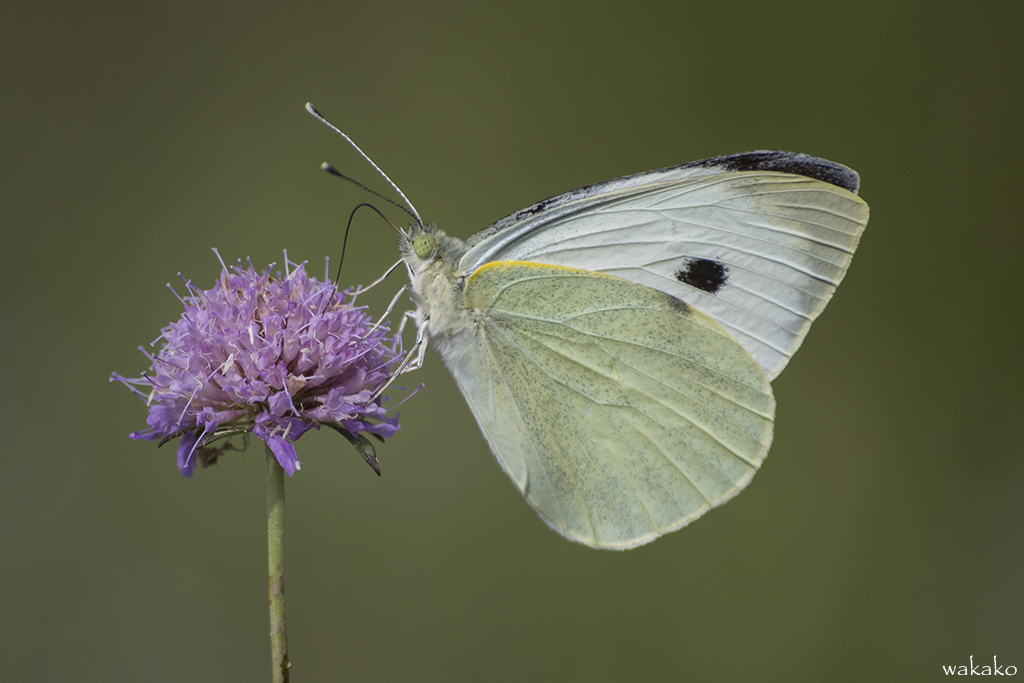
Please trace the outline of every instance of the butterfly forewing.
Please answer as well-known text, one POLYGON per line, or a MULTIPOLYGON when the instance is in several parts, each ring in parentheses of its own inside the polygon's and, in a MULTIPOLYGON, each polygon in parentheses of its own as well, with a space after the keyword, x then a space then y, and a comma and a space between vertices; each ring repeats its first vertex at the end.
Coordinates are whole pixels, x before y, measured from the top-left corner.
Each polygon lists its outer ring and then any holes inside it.
POLYGON ((575 269, 520 262, 496 262, 478 269, 468 281, 463 295, 468 309, 480 312, 479 324, 451 368, 494 453, 524 495, 550 525, 572 539, 597 547, 622 548, 638 545, 683 525, 741 490, 766 455, 771 436, 774 402, 767 379, 758 364, 722 326, 674 297, 618 278, 575 269))
MULTIPOLYGON (((484 259, 523 260, 585 269, 612 274, 664 292, 697 307, 723 325, 761 365, 770 380, 779 374, 844 276, 868 217, 867 205, 846 187, 856 189, 856 174, 842 166, 803 155, 790 155, 791 166, 804 171, 812 161, 815 174, 846 186, 804 175, 767 170, 731 170, 729 164, 705 162, 613 181, 548 200, 500 221, 474 240, 461 265, 469 272, 484 259)), ((772 158, 775 167, 784 167, 778 156, 772 158)))

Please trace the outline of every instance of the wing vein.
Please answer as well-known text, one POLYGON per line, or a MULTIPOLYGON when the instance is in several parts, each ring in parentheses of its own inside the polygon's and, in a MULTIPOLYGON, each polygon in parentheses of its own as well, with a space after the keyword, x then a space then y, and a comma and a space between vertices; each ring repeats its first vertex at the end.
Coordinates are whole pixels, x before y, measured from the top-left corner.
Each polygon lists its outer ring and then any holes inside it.
MULTIPOLYGON (((492 367, 497 368, 504 384, 508 388, 508 393, 513 405, 515 408, 521 424, 525 426, 528 423, 523 418, 523 414, 515 395, 510 389, 511 385, 506 378, 504 371, 500 364, 495 359, 491 343, 487 342, 488 356, 492 367)), ((592 519, 590 510, 578 486, 575 482, 570 482, 572 486, 574 494, 579 504, 585 512, 588 525, 591 531, 591 537, 597 540, 596 528, 592 519)), ((548 481, 554 485, 554 481, 544 462, 543 458, 537 457, 536 459, 544 470, 548 481)), ((561 453, 557 454, 565 470, 569 469, 561 453)), ((517 345, 502 334, 501 336, 512 346, 522 351, 517 345)), ((544 371, 538 367, 542 372, 544 371)))
MULTIPOLYGON (((759 392, 759 388, 741 380, 726 374, 708 365, 672 352, 621 339, 612 338, 581 330, 576 327, 566 325, 570 329, 581 334, 609 341, 614 341, 665 354, 685 363, 706 369, 710 372, 733 381, 743 386, 759 392)), ((620 310, 652 310, 670 313, 670 312, 648 307, 607 307, 567 317, 565 321, 574 320, 590 313, 620 310)), ((555 324, 566 324, 563 321, 548 319, 502 310, 502 315, 540 322, 555 324)), ((734 343, 734 339, 713 329, 703 328, 734 343)), ((683 316, 671 313, 684 320, 683 316)))
MULTIPOLYGON (((492 326, 510 345, 514 347, 542 373, 558 384, 600 406, 630 409, 642 415, 686 443, 680 435, 659 420, 649 415, 631 403, 624 404, 599 401, 580 390, 573 387, 544 369, 531 355, 499 328, 492 326)), ((613 355, 601 347, 598 347, 615 362, 620 362, 646 377, 715 415, 764 446, 763 442, 736 423, 712 408, 682 390, 667 384, 660 379, 613 355)), ((756 467, 756 465, 738 453, 730 446, 723 442, 703 425, 699 424, 689 417, 681 413, 674 407, 657 398, 651 397, 663 406, 678 415, 698 429, 746 464, 756 467)), ((759 417, 770 419, 770 417, 732 400, 697 381, 693 383, 735 404, 739 407, 759 417)), ((584 365, 577 360, 562 354, 534 338, 538 342, 558 355, 606 378, 612 379, 589 366, 584 365)), ((657 349, 597 335, 589 335, 601 339, 625 343, 647 349, 661 352, 673 357, 679 357, 657 349)), ((523 331, 526 336, 532 337, 534 333, 523 331)), ((734 381, 747 386, 738 380, 734 381)), ((583 334, 588 333, 577 331, 583 334)))

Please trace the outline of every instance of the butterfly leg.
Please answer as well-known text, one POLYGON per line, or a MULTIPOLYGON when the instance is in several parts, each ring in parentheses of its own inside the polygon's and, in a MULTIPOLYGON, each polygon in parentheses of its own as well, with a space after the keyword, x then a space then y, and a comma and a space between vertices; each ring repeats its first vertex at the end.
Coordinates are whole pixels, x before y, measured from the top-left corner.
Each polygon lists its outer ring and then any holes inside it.
MULTIPOLYGON (((401 297, 404 294, 411 291, 410 285, 403 285, 399 290, 388 306, 375 324, 371 327, 363 338, 368 336, 377 330, 384 321, 388 318, 401 297)), ((403 319, 399 332, 400 335, 405 323, 403 319)))
MULTIPOLYGON (((421 368, 427 345, 425 332, 421 327, 417 332, 416 340, 413 346, 406 354, 398 368, 392 372, 388 380, 375 391, 369 400, 372 401, 379 397, 397 378, 401 374, 421 368), (414 353, 417 357, 413 360, 414 353)), ((406 319, 415 314, 410 310, 404 317, 402 327, 406 319)))
POLYGON ((355 294, 361 294, 371 289, 382 282, 394 272, 403 262, 401 259, 394 264, 380 277, 372 283, 364 288, 360 287, 355 294))
POLYGON ((409 320, 411 319, 415 320, 415 311, 408 310, 404 312, 403 316, 397 332, 399 339, 403 338, 404 330, 409 320))
MULTIPOLYGON (((423 328, 418 328, 416 339, 412 347, 408 352, 402 362, 397 371, 392 374, 395 376, 420 369, 422 366, 427 346, 426 336, 423 328)), ((415 311, 406 311, 399 329, 399 335, 409 319, 415 319, 416 314, 415 311)))
MULTIPOLYGON (((422 367, 426 352, 428 346, 424 328, 418 328, 416 341, 414 345, 414 350, 418 347, 418 352, 416 358, 408 368, 404 371, 406 372, 420 369, 422 367)), ((415 318, 416 314, 415 311, 408 311, 405 318, 415 318)))

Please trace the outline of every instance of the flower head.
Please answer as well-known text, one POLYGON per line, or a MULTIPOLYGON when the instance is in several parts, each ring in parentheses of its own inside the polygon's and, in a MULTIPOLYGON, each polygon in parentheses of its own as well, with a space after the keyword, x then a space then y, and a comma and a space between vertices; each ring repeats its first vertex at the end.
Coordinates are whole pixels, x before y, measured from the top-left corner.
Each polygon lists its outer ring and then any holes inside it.
POLYGON ((183 475, 191 477, 198 459, 206 467, 227 450, 235 450, 227 438, 251 432, 264 441, 290 476, 301 467, 293 443, 312 427, 327 424, 355 440, 363 432, 390 438, 399 428, 398 415, 388 416, 377 390, 388 381, 401 349, 400 335, 389 336, 387 325, 374 325, 363 307, 354 306, 356 290, 339 291, 327 277, 323 283, 305 273, 305 264, 290 263, 285 252, 285 274, 270 275, 271 267, 258 273, 252 265, 225 267, 213 288, 204 292, 186 280, 185 311, 179 320, 167 326, 153 345, 160 344, 156 354, 148 354, 152 368, 140 378, 125 378, 115 373, 111 379, 123 382, 149 404, 148 429, 131 434, 131 438, 166 441, 181 436, 177 460, 183 475))

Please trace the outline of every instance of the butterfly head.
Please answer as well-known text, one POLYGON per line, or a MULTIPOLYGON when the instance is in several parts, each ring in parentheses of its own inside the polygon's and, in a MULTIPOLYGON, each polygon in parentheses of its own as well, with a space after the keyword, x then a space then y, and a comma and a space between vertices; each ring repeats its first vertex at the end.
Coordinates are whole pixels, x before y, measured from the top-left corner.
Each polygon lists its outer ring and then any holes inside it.
POLYGON ((450 275, 467 249, 462 241, 447 235, 433 225, 422 225, 414 223, 404 231, 399 239, 399 250, 414 282, 418 277, 430 272, 446 271, 450 275))

